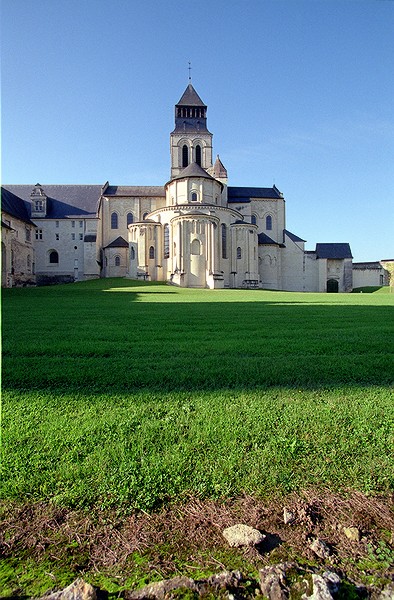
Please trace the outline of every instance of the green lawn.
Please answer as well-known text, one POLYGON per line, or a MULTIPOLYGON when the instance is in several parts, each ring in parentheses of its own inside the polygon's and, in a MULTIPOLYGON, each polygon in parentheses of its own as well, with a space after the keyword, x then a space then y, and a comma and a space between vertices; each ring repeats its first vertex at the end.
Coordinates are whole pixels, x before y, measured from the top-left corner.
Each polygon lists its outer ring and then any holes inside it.
POLYGON ((335 295, 233 290, 183 290, 160 284, 139 284, 128 280, 113 279, 44 288, 3 290, 3 378, 1 498, 19 500, 47 500, 69 507, 117 507, 121 512, 140 508, 150 510, 166 502, 193 495, 216 498, 233 496, 244 492, 266 497, 320 484, 338 490, 350 487, 371 493, 389 492, 394 486, 393 434, 394 416, 392 388, 393 378, 394 294, 351 294, 335 295))

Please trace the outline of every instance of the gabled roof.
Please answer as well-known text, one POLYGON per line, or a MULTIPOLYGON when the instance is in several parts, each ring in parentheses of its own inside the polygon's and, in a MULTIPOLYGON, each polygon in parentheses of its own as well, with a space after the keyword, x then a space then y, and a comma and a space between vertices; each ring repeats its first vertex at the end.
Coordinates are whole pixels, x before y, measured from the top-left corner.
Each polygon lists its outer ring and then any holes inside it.
POLYGON ((177 175, 172 180, 179 179, 183 179, 189 177, 203 177, 209 179, 215 179, 210 175, 200 166, 196 162, 192 162, 186 167, 177 175))
POLYGON ((352 255, 349 243, 318 243, 315 250, 317 258, 338 259, 352 258, 352 255))
POLYGON ((283 198, 283 194, 274 186, 271 188, 240 187, 233 187, 229 186, 228 189, 228 203, 246 203, 250 202, 252 198, 257 198, 278 199, 283 198))
POLYGON ((13 230, 13 228, 1 220, 1 227, 9 230, 13 230))
POLYGON ((106 246, 104 247, 107 248, 128 248, 129 246, 128 242, 121 236, 120 236, 106 246))
POLYGON ((283 231, 284 235, 285 235, 290 238, 293 242, 305 242, 307 241, 297 236, 289 231, 285 229, 283 231))
MULTIPOLYGON (((97 211, 97 206, 101 193, 101 185, 42 185, 43 190, 48 197, 46 218, 52 219, 63 218, 73 216, 95 216, 97 211)), ((5 188, 18 196, 27 202, 30 210, 30 195, 35 185, 6 185, 5 188)))
POLYGON ((260 233, 259 235, 258 233, 258 244, 261 245, 280 245, 264 233, 260 233))
POLYGON ((29 210, 28 212, 29 205, 20 197, 14 193, 2 186, 1 191, 1 210, 6 213, 13 217, 22 221, 29 224, 34 225, 30 219, 29 210))
POLYGON ((176 106, 187 106, 191 107, 196 106, 206 107, 206 106, 201 99, 195 90, 191 83, 189 83, 186 89, 181 98, 176 106))

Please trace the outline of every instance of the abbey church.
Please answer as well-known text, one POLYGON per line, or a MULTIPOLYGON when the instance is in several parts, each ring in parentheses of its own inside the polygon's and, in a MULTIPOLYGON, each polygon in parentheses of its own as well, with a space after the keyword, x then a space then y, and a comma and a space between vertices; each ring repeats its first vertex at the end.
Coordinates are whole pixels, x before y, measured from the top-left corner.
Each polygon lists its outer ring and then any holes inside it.
MULTIPOLYGON (((207 126, 207 108, 190 82, 175 108, 175 126, 170 136, 171 167, 169 180, 162 186, 116 186, 107 182, 103 185, 7 185, 2 187, 2 285, 6 286, 68 282, 103 277, 122 277, 152 281, 165 281, 181 287, 210 288, 256 288, 295 291, 351 291, 353 284, 352 254, 348 243, 318 243, 313 251, 305 250, 305 241, 287 229, 284 197, 277 187, 232 187, 225 167, 218 156, 214 159, 211 134, 207 126)), ((383 271, 380 265, 376 275, 380 277, 383 271)))

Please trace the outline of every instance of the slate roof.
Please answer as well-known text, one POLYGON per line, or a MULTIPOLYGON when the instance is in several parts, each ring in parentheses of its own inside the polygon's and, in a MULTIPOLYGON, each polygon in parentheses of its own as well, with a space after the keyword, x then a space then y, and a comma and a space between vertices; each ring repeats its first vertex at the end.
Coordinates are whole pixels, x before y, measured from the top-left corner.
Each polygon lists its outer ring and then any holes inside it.
POLYGON ((280 245, 264 233, 260 233, 259 235, 258 233, 258 244, 261 245, 280 245))
POLYGON ((252 198, 269 198, 276 199, 283 198, 283 195, 275 186, 271 188, 238 187, 233 187, 229 186, 228 189, 228 203, 249 203, 252 198))
POLYGON ((285 229, 283 231, 284 235, 285 235, 295 242, 305 242, 307 241, 297 236, 289 231, 285 229))
POLYGON ((108 186, 103 195, 106 196, 137 197, 165 197, 165 190, 163 186, 108 186))
POLYGON ((26 203, 23 199, 14 193, 2 186, 1 191, 1 210, 7 213, 13 217, 29 224, 34 225, 30 219, 29 209, 30 203, 26 203))
POLYGON ((353 263, 352 268, 358 270, 369 270, 382 269, 382 265, 377 261, 373 262, 365 262, 353 263))
MULTIPOLYGON (((95 217, 97 212, 97 207, 101 192, 101 185, 41 185, 48 198, 47 205, 47 218, 51 219, 64 218, 73 216, 77 217, 88 216, 95 217)), ((28 185, 6 185, 5 188, 21 198, 28 203, 30 216, 30 195, 35 185, 28 185)))
POLYGON ((187 177, 203 177, 209 179, 215 179, 210 175, 200 166, 196 162, 192 162, 186 167, 177 175, 172 179, 174 180, 179 179, 183 179, 187 177))
POLYGON ((181 98, 176 106, 183 106, 196 107, 198 106, 207 108, 195 90, 191 83, 189 83, 186 89, 181 98))
POLYGON ((120 236, 117 238, 105 247, 106 248, 128 248, 129 246, 128 242, 121 236, 120 236))
POLYGON ((350 247, 349 243, 318 243, 315 250, 317 258, 338 259, 353 258, 350 247))

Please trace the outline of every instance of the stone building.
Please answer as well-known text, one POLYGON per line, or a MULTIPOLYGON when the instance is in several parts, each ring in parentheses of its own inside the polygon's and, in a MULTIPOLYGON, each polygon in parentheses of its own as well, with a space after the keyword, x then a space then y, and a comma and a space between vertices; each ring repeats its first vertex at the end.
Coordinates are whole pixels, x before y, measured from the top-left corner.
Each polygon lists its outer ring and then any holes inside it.
POLYGON ((35 256, 34 243, 35 225, 30 218, 29 213, 29 206, 20 198, 16 196, 4 188, 1 195, 1 251, 2 273, 2 286, 7 287, 30 285, 36 284, 35 271, 35 256))
POLYGON ((387 263, 392 263, 393 261, 385 260, 387 261, 381 260, 383 261, 363 262, 353 263, 353 287, 355 288, 368 286, 373 287, 390 286, 390 274, 387 268, 387 263))
MULTIPOLYGON (((175 126, 170 135, 170 179, 162 186, 140 186, 92 185, 11 185, 3 187, 3 203, 5 198, 8 206, 25 206, 24 227, 35 225, 34 235, 29 243, 32 249, 30 260, 33 265, 33 246, 35 253, 35 276, 38 284, 74 281, 102 277, 124 277, 154 281, 166 281, 178 286, 206 288, 257 288, 302 291, 350 291, 352 287, 352 257, 349 244, 317 244, 314 251, 305 251, 305 241, 287 229, 284 197, 277 187, 233 187, 228 185, 228 173, 218 155, 213 161, 212 135, 207 127, 207 108, 190 82, 175 108, 175 126)), ((3 285, 19 285, 23 280, 10 277, 9 263, 3 268, 3 285)), ((10 261, 6 250, 5 261, 10 261)))

